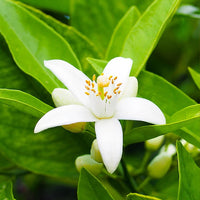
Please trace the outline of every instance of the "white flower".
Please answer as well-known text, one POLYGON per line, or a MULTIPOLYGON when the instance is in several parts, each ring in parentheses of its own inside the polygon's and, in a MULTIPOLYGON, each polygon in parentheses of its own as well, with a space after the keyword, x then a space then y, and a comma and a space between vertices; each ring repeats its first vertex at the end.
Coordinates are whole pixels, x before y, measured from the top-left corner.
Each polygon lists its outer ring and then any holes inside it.
POLYGON ((94 74, 92 81, 83 73, 65 61, 59 60, 44 61, 44 65, 53 72, 55 76, 59 79, 78 100, 82 104, 67 105, 56 108, 45 114, 38 122, 35 128, 34 132, 37 133, 52 127, 61 126, 81 122, 95 122, 95 129, 97 141, 102 157, 104 164, 109 172, 113 173, 116 169, 121 159, 123 144, 123 134, 121 125, 119 120, 136 120, 148 122, 154 124, 165 124, 165 117, 159 108, 152 102, 143 98, 135 97, 137 92, 138 85, 136 77, 129 77, 132 64, 132 60, 128 58, 116 57, 107 64, 102 74, 96 79, 94 74))

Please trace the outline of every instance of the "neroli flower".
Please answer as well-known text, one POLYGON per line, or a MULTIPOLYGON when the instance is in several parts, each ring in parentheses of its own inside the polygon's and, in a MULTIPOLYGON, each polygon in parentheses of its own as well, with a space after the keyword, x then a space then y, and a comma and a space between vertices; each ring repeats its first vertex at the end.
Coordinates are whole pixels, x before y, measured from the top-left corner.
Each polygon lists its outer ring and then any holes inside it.
POLYGON ((136 120, 148 122, 154 124, 165 124, 165 117, 159 108, 152 102, 143 98, 135 97, 137 92, 138 85, 136 77, 129 77, 130 72, 132 65, 132 60, 128 58, 117 57, 109 61, 101 75, 97 77, 93 76, 92 81, 83 73, 65 61, 59 60, 44 61, 44 65, 53 72, 56 77, 64 84, 80 104, 66 105, 54 109, 45 114, 38 122, 35 128, 34 132, 37 133, 49 128, 59 126, 67 125, 79 122, 95 122, 95 129, 98 146, 105 166, 109 173, 113 173, 116 169, 121 159, 123 144, 123 134, 121 125, 119 120, 136 120))

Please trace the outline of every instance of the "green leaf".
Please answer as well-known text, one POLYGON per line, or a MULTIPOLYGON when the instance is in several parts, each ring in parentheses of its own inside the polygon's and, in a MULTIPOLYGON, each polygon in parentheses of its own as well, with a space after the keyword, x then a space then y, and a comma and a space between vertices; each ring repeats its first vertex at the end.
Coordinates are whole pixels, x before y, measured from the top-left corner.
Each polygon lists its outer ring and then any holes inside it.
POLYGON ((47 10, 58 12, 65 14, 69 14, 70 12, 70 7, 71 1, 55 0, 57 1, 41 0, 43 1, 27 0, 20 0, 20 1, 25 3, 42 9, 47 10))
POLYGON ((131 193, 127 196, 127 200, 160 200, 160 199, 153 197, 140 194, 135 193, 131 193))
POLYGON ((100 75, 103 71, 107 63, 107 61, 97 59, 91 58, 87 58, 87 60, 91 65, 94 70, 95 70, 98 75, 100 75))
POLYGON ((88 200, 88 197, 93 200, 114 200, 98 179, 94 177, 94 176, 84 169, 82 169, 81 172, 79 180, 78 189, 78 200, 88 200))
POLYGON ((179 175, 179 189, 178 200, 188 199, 191 200, 199 200, 200 198, 200 189, 199 191, 200 185, 200 170, 195 163, 188 152, 186 151, 180 142, 177 142, 178 161, 179 175))
POLYGON ((164 113, 166 117, 172 115, 176 112, 186 107, 197 103, 189 97, 179 89, 167 81, 163 78, 150 72, 146 71, 142 71, 138 77, 138 85, 139 89, 138 90, 138 94, 139 96, 150 100, 154 102, 164 113))
POLYGON ((107 0, 96 1, 92 0, 80 0, 76 1, 72 1, 71 8, 70 19, 71 25, 89 38, 95 44, 99 51, 103 53, 104 54, 108 44, 114 28, 127 9, 127 7, 124 2, 123 0, 118 1, 112 0, 107 1, 107 0))
MULTIPOLYGON (((0 137, 0 151, 3 156, 22 168, 33 172, 39 174, 61 178, 66 180, 70 184, 76 184, 78 179, 78 174, 74 164, 76 157, 89 152, 92 138, 85 134, 72 134, 61 128, 57 128, 46 131, 46 133, 34 134, 33 131, 35 125, 39 119, 39 117, 32 116, 23 109, 17 110, 18 106, 12 107, 14 106, 5 105, 2 100, 0 103, 0 128, 1 132, 0 137)), ((32 90, 34 85, 32 79, 22 72, 13 62, 5 43, 0 39, 1 43, 0 48, 0 87, 14 88, 23 90, 39 97, 49 103, 51 99, 46 99, 46 95, 39 87, 36 91, 32 90)), ((31 107, 32 113, 39 114, 36 103, 40 100, 33 101, 36 105, 31 107), (33 110, 36 106, 36 111, 33 110)), ((29 94, 19 94, 29 99, 29 94)), ((44 110, 40 109, 43 113, 47 108, 45 104, 44 110)), ((19 105, 20 101, 16 103, 19 105)), ((38 104, 42 106, 43 104, 38 104)))
POLYGON ((200 73, 199 73, 193 69, 189 67, 188 69, 195 83, 200 90, 200 73))
POLYGON ((92 57, 99 58, 103 56, 98 51, 95 45, 85 36, 79 32, 73 27, 65 24, 44 13, 34 8, 21 3, 19 4, 23 6, 26 8, 37 17, 42 20, 48 25, 51 27, 63 37, 71 46, 76 55, 80 61, 82 65, 82 69, 84 73, 91 77, 94 73, 93 69, 88 67, 88 63, 85 58, 88 57, 92 57))
POLYGON ((120 55, 121 51, 121 47, 122 47, 126 38, 128 34, 139 18, 140 17, 140 13, 136 7, 132 6, 123 17, 119 22, 114 30, 109 44, 107 49, 106 56, 106 60, 109 60, 120 55))
POLYGON ((129 33, 127 37, 123 47, 122 48, 121 56, 125 57, 129 57, 133 59, 133 66, 132 70, 131 75, 138 76, 141 70, 144 66, 151 53, 155 47, 161 35, 169 20, 173 15, 176 10, 177 7, 180 2, 180 0, 170 0, 166 1, 160 0, 155 0, 147 9, 143 14, 129 33))
POLYGON ((47 112, 52 109, 52 107, 44 103, 38 99, 28 94, 18 90, 0 89, 0 102, 11 106, 14 108, 18 108, 17 109, 36 117, 41 117, 47 112))
MULTIPOLYGON (((180 135, 183 137, 191 143, 199 147, 200 149, 200 138, 199 134, 200 130, 200 105, 193 105, 179 111, 172 116, 169 120, 169 121, 170 122, 165 125, 154 125, 144 126, 132 129, 130 132, 125 135, 124 142, 127 145, 132 143, 144 141, 162 134, 169 133, 187 126, 190 125, 196 128, 195 132, 191 131, 191 130, 180 135)), ((179 134, 179 132, 176 133, 179 134)))
POLYGON ((0 199, 5 200, 15 200, 15 199, 12 192, 12 182, 7 180, 8 181, 0 181, 0 199))
POLYGON ((43 22, 37 18, 24 8, 13 2, 9 0, 2 0, 0 3, 0 31, 5 38, 7 42, 11 52, 16 62, 21 69, 26 73, 30 75, 40 82, 50 93, 56 87, 64 87, 58 79, 56 79, 54 75, 43 66, 44 60, 56 59, 60 59, 65 60, 77 67, 80 68, 80 64, 72 50, 70 46, 60 35, 47 25, 43 22), (6 13, 10 13, 9 15, 6 13))
POLYGON ((66 179, 67 182, 71 184, 76 184, 78 178, 78 174, 75 168, 75 164, 74 164, 76 157, 85 154, 89 151, 91 143, 91 139, 88 135, 84 134, 73 134, 68 132, 64 129, 60 127, 48 130, 43 133, 37 134, 37 135, 33 133, 34 127, 39 119, 31 116, 13 108, 6 105, 0 104, 1 115, 0 116, 0 130, 2 130, 0 136, 0 149, 3 155, 5 156, 14 163, 23 168, 33 172, 39 174, 66 179))

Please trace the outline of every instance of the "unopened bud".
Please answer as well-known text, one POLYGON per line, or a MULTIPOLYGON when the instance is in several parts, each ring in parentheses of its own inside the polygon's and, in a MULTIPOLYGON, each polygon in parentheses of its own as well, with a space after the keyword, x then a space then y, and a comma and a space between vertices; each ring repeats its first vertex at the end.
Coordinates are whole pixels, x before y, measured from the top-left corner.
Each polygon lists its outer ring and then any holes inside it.
POLYGON ((52 98, 54 103, 56 107, 58 107, 66 105, 76 104, 80 104, 80 103, 77 99, 69 90, 61 88, 57 88, 53 90, 52 94, 52 98))
POLYGON ((77 122, 79 123, 75 123, 67 125, 63 125, 62 127, 71 132, 75 133, 79 133, 84 131, 86 126, 86 122, 77 122))
POLYGON ((192 157, 196 157, 200 152, 200 149, 199 149, 195 146, 192 144, 187 142, 186 140, 182 139, 181 138, 181 142, 185 148, 191 155, 192 157))
MULTIPOLYGON (((76 104, 80 104, 80 103, 77 99, 69 90, 61 88, 57 88, 53 90, 52 94, 52 98, 55 105, 57 107, 68 105, 76 104)), ((76 133, 82 132, 85 128, 86 124, 86 122, 77 122, 79 123, 68 124, 70 125, 65 125, 62 127, 71 132, 76 133)))
POLYGON ((100 163, 104 162, 103 161, 101 155, 101 154, 98 147, 97 140, 95 139, 92 144, 91 151, 90 149, 91 156, 94 160, 100 163))
POLYGON ((136 97, 137 95, 138 87, 138 83, 137 78, 132 76, 133 77, 129 77, 126 85, 123 91, 121 98, 128 97, 136 97))
POLYGON ((99 163, 92 159, 90 155, 84 155, 77 157, 77 158, 75 162, 75 165, 78 171, 80 172, 83 167, 89 171, 93 174, 96 175, 100 174, 103 168, 103 164, 101 163, 99 163))
POLYGON ((162 148, 160 152, 150 163, 147 168, 149 176, 156 179, 162 178, 167 173, 170 168, 172 162, 172 158, 176 151, 174 145, 170 145, 167 147, 162 148))
POLYGON ((151 151, 155 151, 159 149, 162 144, 164 139, 164 135, 160 135, 162 136, 159 136, 155 138, 150 139, 145 141, 145 146, 147 150, 151 151))

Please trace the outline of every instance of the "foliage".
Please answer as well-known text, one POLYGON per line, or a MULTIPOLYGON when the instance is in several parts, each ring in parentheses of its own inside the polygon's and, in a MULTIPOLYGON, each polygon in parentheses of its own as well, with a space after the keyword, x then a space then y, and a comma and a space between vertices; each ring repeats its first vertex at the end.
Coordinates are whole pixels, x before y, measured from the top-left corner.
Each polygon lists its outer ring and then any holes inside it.
MULTIPOLYGON (((54 187, 58 183, 66 188, 78 187, 78 200, 93 199, 141 200, 149 199, 180 200, 184 199, 196 200, 200 198, 199 189, 200 185, 199 158, 199 151, 193 158, 184 148, 181 143, 177 141, 177 156, 173 157, 171 168, 165 176, 158 180, 149 178, 146 170, 149 161, 160 152, 148 152, 142 144, 147 140, 165 134, 165 145, 175 144, 177 140, 184 139, 189 143, 200 149, 200 107, 199 102, 200 96, 199 45, 199 30, 200 6, 198 1, 184 1, 182 5, 179 0, 156 0, 152 1, 148 0, 141 1, 137 0, 119 1, 109 0, 95 1, 89 0, 65 1, 59 0, 55 1, 1 0, 0 5, 0 175, 0 199, 14 199, 12 186, 14 182, 14 196, 18 199, 26 199, 26 197, 20 196, 15 184, 23 180, 28 188, 34 191, 28 195, 33 195, 39 186, 41 181, 38 175, 42 175, 43 183, 53 183, 54 187), (44 60, 58 59, 65 60, 92 78, 93 74, 100 75, 109 60, 117 56, 128 57, 133 60, 131 75, 137 77, 139 85, 138 96, 152 101, 162 110, 167 120, 166 125, 152 125, 142 122, 121 121, 124 133, 124 154, 120 165, 114 174, 110 174, 104 169, 99 175, 95 175, 83 168, 80 174, 76 170, 75 161, 77 157, 90 152, 91 143, 95 139, 93 123, 88 123, 83 133, 72 133, 61 127, 50 129, 39 134, 33 133, 36 122, 47 112, 55 107, 51 98, 52 91, 56 88, 67 88, 44 65, 44 60), (35 175, 33 179, 26 179, 27 173, 35 175)), ((54 198, 59 200, 59 197, 53 194, 54 198)))

